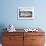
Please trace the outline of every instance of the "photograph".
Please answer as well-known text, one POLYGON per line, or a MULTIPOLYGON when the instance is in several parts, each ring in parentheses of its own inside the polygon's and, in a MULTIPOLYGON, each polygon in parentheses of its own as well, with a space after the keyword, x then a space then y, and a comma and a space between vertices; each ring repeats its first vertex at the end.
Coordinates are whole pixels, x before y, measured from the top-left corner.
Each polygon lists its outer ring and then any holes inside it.
POLYGON ((28 7, 24 8, 26 7, 21 7, 19 8, 18 9, 18 19, 33 19, 34 15, 34 8, 28 7))

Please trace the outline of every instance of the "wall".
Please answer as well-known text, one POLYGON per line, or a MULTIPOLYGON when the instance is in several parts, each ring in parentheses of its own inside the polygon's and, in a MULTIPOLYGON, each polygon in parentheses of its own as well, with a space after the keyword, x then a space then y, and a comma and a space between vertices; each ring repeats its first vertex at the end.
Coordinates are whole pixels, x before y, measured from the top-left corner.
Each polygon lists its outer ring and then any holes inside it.
POLYGON ((1 4, 1 11, 0 20, 0 24, 4 24, 6 26, 10 24, 16 25, 14 26, 17 28, 24 28, 35 27, 39 27, 40 24, 40 27, 46 28, 46 24, 45 26, 46 22, 45 19, 46 21, 46 8, 45 3, 46 5, 46 0, 0 0, 1 4), (35 18, 32 20, 17 20, 17 8, 19 7, 33 7, 34 9, 34 14, 35 18))

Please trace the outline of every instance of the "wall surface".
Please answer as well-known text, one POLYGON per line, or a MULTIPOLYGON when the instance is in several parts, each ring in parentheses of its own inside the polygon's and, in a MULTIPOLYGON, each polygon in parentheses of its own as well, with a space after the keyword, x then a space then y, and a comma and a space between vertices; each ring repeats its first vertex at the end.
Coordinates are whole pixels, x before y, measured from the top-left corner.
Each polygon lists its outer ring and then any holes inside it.
MULTIPOLYGON (((6 26, 10 24, 12 24, 17 28, 28 28, 31 27, 29 28, 34 27, 40 27, 44 29, 46 28, 46 20, 45 22, 46 18, 46 7, 45 3, 46 5, 46 0, 0 0, 0 6, 1 4, 0 9, 1 7, 0 12, 1 12, 0 17, 0 26, 6 26), (33 7, 34 9, 34 14, 35 18, 31 20, 17 20, 17 8, 19 7, 33 7)), ((45 29, 45 31, 46 31, 46 30, 45 29)))

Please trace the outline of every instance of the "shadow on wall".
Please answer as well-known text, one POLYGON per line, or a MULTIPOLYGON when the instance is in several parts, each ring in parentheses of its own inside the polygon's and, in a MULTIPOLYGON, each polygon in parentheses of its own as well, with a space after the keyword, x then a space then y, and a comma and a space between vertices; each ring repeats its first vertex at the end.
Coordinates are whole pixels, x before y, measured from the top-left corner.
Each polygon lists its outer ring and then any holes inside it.
POLYGON ((5 25, 4 24, 0 24, 0 43, 2 43, 2 36, 4 35, 1 33, 7 31, 2 29, 6 28, 5 27, 5 25))

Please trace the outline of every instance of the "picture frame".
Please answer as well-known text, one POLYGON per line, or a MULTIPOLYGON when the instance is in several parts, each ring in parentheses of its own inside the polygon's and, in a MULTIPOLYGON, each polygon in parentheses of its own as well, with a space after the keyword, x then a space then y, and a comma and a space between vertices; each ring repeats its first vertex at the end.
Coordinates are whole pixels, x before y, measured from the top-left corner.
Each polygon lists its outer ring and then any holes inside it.
POLYGON ((33 19, 34 17, 34 8, 30 7, 19 7, 18 10, 18 17, 17 15, 18 19, 33 19))

